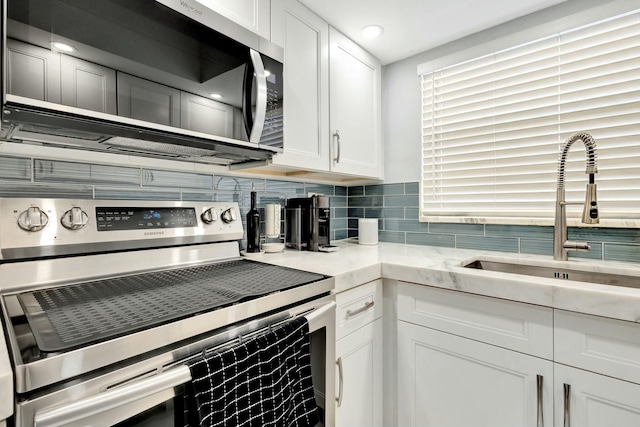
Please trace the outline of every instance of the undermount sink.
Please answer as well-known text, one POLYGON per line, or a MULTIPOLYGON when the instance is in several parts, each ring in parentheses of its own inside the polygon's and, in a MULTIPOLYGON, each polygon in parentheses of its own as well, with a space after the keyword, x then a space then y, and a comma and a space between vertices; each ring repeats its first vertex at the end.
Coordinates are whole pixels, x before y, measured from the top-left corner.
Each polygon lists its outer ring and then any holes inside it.
POLYGON ((483 270, 547 278, 568 280, 632 288, 640 288, 640 276, 635 276, 612 273, 584 271, 567 268, 540 266, 516 263, 478 259, 467 264, 463 267, 483 270))

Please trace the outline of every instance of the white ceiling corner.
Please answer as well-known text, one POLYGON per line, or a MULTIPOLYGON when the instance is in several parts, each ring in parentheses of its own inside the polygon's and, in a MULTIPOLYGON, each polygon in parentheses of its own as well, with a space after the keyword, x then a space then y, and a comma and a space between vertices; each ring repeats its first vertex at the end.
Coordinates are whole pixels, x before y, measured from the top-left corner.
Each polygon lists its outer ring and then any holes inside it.
POLYGON ((506 22, 560 3, 567 0, 380 0, 297 0, 364 48, 380 60, 384 64, 388 64, 506 22), (381 37, 373 40, 364 39, 361 34, 361 28, 371 24, 378 24, 385 28, 381 37))

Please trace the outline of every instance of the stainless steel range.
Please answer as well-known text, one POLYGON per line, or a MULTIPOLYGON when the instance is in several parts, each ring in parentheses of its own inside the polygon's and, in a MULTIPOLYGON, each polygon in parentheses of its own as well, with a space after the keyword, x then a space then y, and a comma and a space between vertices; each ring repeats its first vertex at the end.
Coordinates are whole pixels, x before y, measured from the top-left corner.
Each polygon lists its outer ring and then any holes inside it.
POLYGON ((244 233, 237 203, 209 202, 160 202, 41 199, 0 199, 0 286, 3 324, 14 378, 13 415, 8 424, 17 426, 92 425, 174 425, 174 398, 182 393, 182 385, 191 378, 185 362, 196 356, 300 314, 308 318, 311 335, 313 376, 317 401, 325 411, 325 424, 333 425, 335 314, 332 277, 267 264, 239 257, 239 241, 244 233))

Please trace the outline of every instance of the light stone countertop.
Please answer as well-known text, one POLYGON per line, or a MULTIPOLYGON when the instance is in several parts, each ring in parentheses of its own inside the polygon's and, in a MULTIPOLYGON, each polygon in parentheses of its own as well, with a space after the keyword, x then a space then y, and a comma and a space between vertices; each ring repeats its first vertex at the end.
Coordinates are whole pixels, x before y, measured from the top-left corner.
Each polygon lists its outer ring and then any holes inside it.
POLYGON ((346 240, 332 243, 340 247, 340 251, 328 253, 287 250, 281 253, 266 253, 253 259, 268 263, 315 272, 335 277, 337 293, 378 278, 391 279, 455 290, 499 298, 640 323, 640 289, 587 283, 568 280, 544 278, 465 268, 461 266, 479 258, 495 261, 520 262, 528 264, 565 268, 596 272, 606 271, 640 277, 640 264, 584 259, 572 259, 566 262, 554 261, 551 256, 534 255, 386 243, 373 246, 365 246, 346 240))

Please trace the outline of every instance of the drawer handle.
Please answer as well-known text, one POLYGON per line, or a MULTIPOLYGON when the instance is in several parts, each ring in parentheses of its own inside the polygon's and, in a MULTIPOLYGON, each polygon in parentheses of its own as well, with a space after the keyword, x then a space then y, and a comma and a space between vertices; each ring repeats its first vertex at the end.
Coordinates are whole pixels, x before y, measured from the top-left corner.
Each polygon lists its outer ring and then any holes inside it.
POLYGON ((374 306, 375 302, 373 301, 368 301, 370 302, 366 302, 364 306, 358 309, 354 310, 347 310, 347 318, 355 316, 359 314, 368 310, 374 306))
POLYGON ((341 407, 342 402, 343 398, 343 382, 344 384, 343 377, 343 370, 342 357, 339 357, 336 362, 337 366, 338 366, 339 378, 339 390, 337 398, 336 396, 337 407, 341 407))
POLYGON ((543 375, 537 375, 537 427, 544 427, 543 408, 543 375))
POLYGON ((565 383, 564 386, 564 419, 563 426, 566 427, 570 427, 570 397, 571 385, 565 383))

